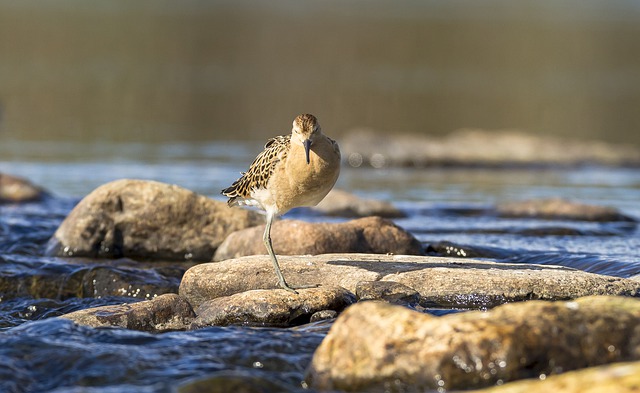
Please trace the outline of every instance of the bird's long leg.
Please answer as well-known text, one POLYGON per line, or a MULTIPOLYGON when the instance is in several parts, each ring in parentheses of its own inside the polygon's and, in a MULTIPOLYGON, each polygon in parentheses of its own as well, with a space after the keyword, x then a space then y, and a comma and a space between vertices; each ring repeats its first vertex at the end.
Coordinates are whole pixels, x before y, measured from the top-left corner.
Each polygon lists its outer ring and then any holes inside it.
POLYGON ((266 228, 263 236, 263 240, 269 254, 272 260, 276 275, 279 281, 279 285, 284 289, 290 292, 297 294, 297 292, 287 284, 281 271, 273 249, 270 235, 272 222, 273 222, 275 215, 273 212, 267 212, 266 228))

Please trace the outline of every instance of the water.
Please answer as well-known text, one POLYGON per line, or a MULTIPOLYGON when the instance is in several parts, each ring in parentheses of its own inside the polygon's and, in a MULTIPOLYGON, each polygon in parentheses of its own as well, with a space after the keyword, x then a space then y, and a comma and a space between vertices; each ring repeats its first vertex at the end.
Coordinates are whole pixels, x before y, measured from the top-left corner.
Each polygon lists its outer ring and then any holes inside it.
MULTIPOLYGON (((41 203, 0 206, 0 284, 12 288, 0 297, 0 392, 118 392, 122 391, 169 392, 182 384, 210 377, 208 384, 230 389, 238 383, 267 386, 270 391, 301 391, 304 371, 330 324, 325 322, 292 329, 213 328, 190 332, 174 332, 155 335, 118 329, 88 329, 53 317, 87 307, 136 301, 145 294, 122 296, 90 285, 107 273, 167 291, 175 291, 180 275, 188 266, 172 264, 152 267, 131 260, 95 261, 45 257, 44 252, 47 240, 79 199, 101 184, 122 177, 150 179, 177 184, 220 200, 219 190, 234 180, 260 148, 260 143, 183 143, 148 145, 101 143, 97 144, 14 142, 0 146, 0 172, 23 176, 48 189, 54 196, 41 203), (54 283, 43 289, 44 282, 54 283)), ((455 252, 461 248, 485 259, 509 262, 558 264, 596 273, 626 278, 640 273, 640 234, 635 223, 595 223, 554 220, 506 219, 482 212, 497 203, 530 198, 563 197, 583 202, 618 207, 624 214, 640 219, 640 171, 620 168, 585 167, 561 170, 415 169, 344 168, 337 186, 362 196, 391 200, 409 215, 397 221, 425 244, 435 247, 449 241, 455 252)), ((289 216, 312 221, 339 220, 298 209, 289 216)))

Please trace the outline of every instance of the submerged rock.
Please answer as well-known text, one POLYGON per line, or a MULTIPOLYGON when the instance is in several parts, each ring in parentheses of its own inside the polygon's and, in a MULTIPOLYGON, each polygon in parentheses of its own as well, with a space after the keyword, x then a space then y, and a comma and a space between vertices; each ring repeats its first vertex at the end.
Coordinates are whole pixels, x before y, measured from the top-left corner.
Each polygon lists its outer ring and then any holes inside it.
POLYGON ((494 210, 499 216, 513 218, 522 218, 555 219, 584 221, 605 222, 612 222, 616 221, 629 222, 635 222, 636 220, 619 212, 617 208, 585 204, 571 201, 560 198, 552 198, 548 199, 537 199, 499 204, 494 210))
POLYGON ((41 188, 32 184, 32 183, 25 179, 7 174, 0 173, 0 204, 7 203, 16 203, 40 201, 49 195, 41 188))
POLYGON ((213 200, 180 187, 152 181, 132 180, 118 180, 99 187, 86 197, 72 210, 51 239, 48 254, 58 256, 81 256, 97 258, 118 258, 123 257, 160 260, 182 260, 209 261, 217 248, 227 235, 237 230, 255 225, 263 221, 258 213, 242 209, 230 209, 225 203, 213 200))
POLYGON ((82 310, 63 315, 61 318, 69 319, 80 325, 95 327, 116 327, 149 332, 159 332, 177 330, 185 330, 196 316, 186 300, 175 294, 166 294, 150 300, 120 305, 104 306, 82 310))
POLYGON ((297 295, 282 289, 270 290, 253 290, 211 300, 202 303, 196 310, 197 317, 191 325, 192 329, 210 326, 219 326, 236 325, 286 327, 300 325, 310 322, 312 315, 325 310, 340 312, 349 305, 355 302, 355 296, 344 288, 327 286, 317 288, 299 289, 297 295))
MULTIPOLYGON (((619 278, 594 274, 563 267, 526 264, 493 263, 479 260, 421 256, 362 254, 327 254, 315 256, 279 256, 279 262, 288 283, 295 286, 308 285, 340 286, 355 294, 359 282, 386 281, 400 283, 418 292, 420 296, 419 305, 428 308, 490 308, 503 303, 533 299, 550 300, 562 300, 597 294, 608 295, 640 296, 640 282, 619 278)), ((277 289, 277 281, 270 258, 266 256, 250 256, 220 262, 199 264, 189 269, 185 274, 180 285, 180 293, 195 307, 208 300, 256 289, 277 289)))
POLYGON ((391 138, 385 133, 368 130, 354 130, 340 140, 341 148, 349 164, 356 167, 366 165, 376 168, 391 166, 407 166, 411 167, 442 166, 529 167, 550 166, 572 166, 590 164, 617 165, 640 165, 640 149, 626 145, 615 145, 597 141, 565 140, 559 138, 529 134, 514 130, 501 130, 491 131, 476 129, 463 129, 442 137, 429 136, 413 134, 396 134, 391 138))
POLYGON ((178 387, 176 393, 259 393, 290 392, 290 388, 274 380, 269 376, 256 375, 255 373, 244 371, 225 370, 216 372, 206 376, 185 382, 178 387))
MULTIPOLYGON (((161 265, 145 266, 126 260, 114 261, 110 264, 102 264, 96 265, 96 261, 89 260, 75 259, 73 263, 61 260, 51 261, 30 261, 26 262, 11 260, 11 268, 0 275, 0 298, 5 299, 20 297, 46 298, 63 300, 73 297, 97 297, 112 296, 131 297, 141 299, 148 299, 161 294, 177 292, 182 275, 188 266, 167 268, 161 265)), ((0 264, 5 260, 0 256, 0 264)))
POLYGON ((389 202, 359 197, 351 193, 342 190, 332 189, 329 193, 319 204, 311 209, 326 215, 332 216, 349 217, 360 217, 377 216, 387 218, 397 218, 406 217, 405 213, 395 207, 389 202))
MULTIPOLYGON (((271 236, 275 253, 279 255, 314 255, 328 253, 362 253, 423 255, 423 250, 421 244, 415 237, 389 220, 378 217, 367 217, 343 223, 310 223, 294 220, 285 220, 274 223, 272 227, 271 236)), ((266 249, 262 240, 265 226, 261 225, 235 232, 228 236, 218 249, 214 257, 215 260, 222 260, 244 256, 267 254, 266 249)))
POLYGON ((547 393, 551 392, 574 393, 601 393, 605 392, 626 393, 638 393, 640 385, 640 362, 617 363, 609 365, 587 368, 583 370, 569 372, 544 378, 530 379, 513 382, 503 385, 475 391, 468 391, 468 393, 547 393))
POLYGON ((314 355, 307 378, 312 388, 323 390, 366 391, 393 388, 399 391, 420 391, 440 389, 466 389, 493 385, 518 379, 536 377, 597 365, 640 358, 640 300, 616 297, 588 297, 569 302, 546 302, 536 301, 504 305, 487 312, 477 311, 434 317, 397 306, 376 302, 363 302, 350 307, 336 321, 314 355))

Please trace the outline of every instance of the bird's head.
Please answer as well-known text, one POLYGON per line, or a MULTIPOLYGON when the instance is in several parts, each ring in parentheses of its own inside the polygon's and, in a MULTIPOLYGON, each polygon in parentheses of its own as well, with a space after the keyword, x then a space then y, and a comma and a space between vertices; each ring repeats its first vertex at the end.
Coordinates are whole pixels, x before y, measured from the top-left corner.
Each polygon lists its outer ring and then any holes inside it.
POLYGON ((316 136, 321 133, 321 129, 316 117, 310 114, 302 114, 294 118, 292 132, 292 143, 298 143, 304 145, 307 164, 310 164, 310 150, 316 136))

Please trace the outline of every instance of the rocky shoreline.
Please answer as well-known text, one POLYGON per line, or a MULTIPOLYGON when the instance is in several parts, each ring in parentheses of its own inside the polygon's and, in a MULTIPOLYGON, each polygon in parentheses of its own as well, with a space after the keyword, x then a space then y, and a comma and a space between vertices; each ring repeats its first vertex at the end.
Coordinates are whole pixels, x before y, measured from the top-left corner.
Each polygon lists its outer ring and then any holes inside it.
MULTIPOLYGON (((227 325, 289 327, 335 318, 331 330, 315 354, 306 379, 313 389, 414 391, 480 388, 504 384, 493 389, 507 388, 523 378, 548 378, 549 387, 555 379, 571 377, 569 371, 617 362, 640 361, 640 281, 600 275, 552 265, 489 262, 445 246, 428 248, 390 220, 374 216, 398 217, 403 214, 387 204, 367 203, 348 193, 336 193, 334 213, 326 206, 317 211, 321 214, 362 217, 339 223, 308 223, 286 219, 274 224, 272 238, 284 273, 292 285, 312 285, 296 295, 277 288, 273 268, 261 242, 263 217, 253 212, 228 208, 225 204, 172 185, 140 180, 119 180, 100 187, 82 200, 61 224, 50 242, 49 255, 60 259, 48 268, 52 274, 38 278, 38 283, 0 278, 0 292, 16 296, 53 297, 130 296, 142 301, 126 304, 85 309, 61 316, 82 325, 94 327, 118 327, 156 333, 227 325), (428 314, 435 310, 448 310, 454 313, 437 318, 428 314), (130 282, 132 271, 145 278, 143 282, 130 282), (72 278, 59 282, 61 273, 72 278)), ((613 209, 553 199, 506 204, 477 214, 495 214, 512 217, 634 223, 635 219, 613 209)), ((638 370, 638 362, 617 366, 625 370, 638 370)), ((592 373, 603 373, 602 368, 594 367, 592 373)), ((546 389, 544 380, 536 390, 546 389)))

